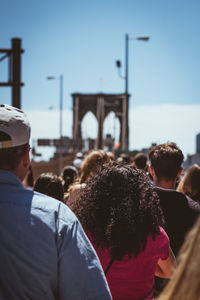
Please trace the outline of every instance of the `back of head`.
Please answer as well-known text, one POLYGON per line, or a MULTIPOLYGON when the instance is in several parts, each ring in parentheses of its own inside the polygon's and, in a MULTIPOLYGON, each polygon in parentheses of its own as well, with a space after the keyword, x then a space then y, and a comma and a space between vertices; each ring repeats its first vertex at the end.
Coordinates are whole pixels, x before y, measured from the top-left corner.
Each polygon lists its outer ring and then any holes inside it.
POLYGON ((84 158, 84 157, 82 152, 78 152, 78 154, 77 152, 74 161, 73 159, 73 164, 76 169, 77 167, 77 169, 79 172, 84 158))
POLYGON ((151 147, 149 151, 149 158, 156 175, 159 179, 164 179, 168 180, 175 179, 177 176, 181 168, 181 165, 183 161, 184 157, 182 152, 175 143, 171 142, 172 143, 166 143, 151 147))
POLYGON ((187 170, 184 176, 181 180, 177 188, 178 191, 183 193, 183 194, 187 195, 193 199, 194 200, 200 203, 200 166, 196 164, 195 164, 187 170))
POLYGON ((111 159, 110 155, 106 154, 108 153, 102 150, 93 150, 95 151, 91 151, 87 157, 84 160, 82 164, 81 171, 80 179, 80 183, 83 183, 90 179, 89 178, 95 174, 102 165, 110 161, 111 159))
POLYGON ((74 181, 78 176, 78 170, 73 166, 67 166, 63 169, 62 176, 62 177, 64 181, 64 192, 67 192, 69 185, 73 183, 74 181))
POLYGON ((120 260, 126 254, 131 255, 137 255, 145 247, 148 234, 151 232, 154 237, 159 231, 159 225, 163 225, 162 213, 158 205, 159 201, 157 194, 153 190, 146 176, 143 171, 138 170, 126 165, 120 165, 116 163, 109 163, 100 170, 88 181, 86 186, 80 193, 77 201, 72 204, 71 208, 76 213, 86 230, 91 233, 97 246, 101 246, 110 249, 112 256, 120 260))
POLYGON ((143 153, 139 153, 135 155, 134 160, 135 166, 139 169, 144 169, 146 166, 147 162, 147 158, 145 154, 143 153))
POLYGON ((24 112, 17 108, 8 105, 2 104, 0 107, 0 168, 2 169, 15 170, 20 162, 21 158, 29 146, 30 132, 30 125, 27 117, 24 112))
POLYGON ((58 200, 63 201, 64 193, 62 183, 62 179, 58 176, 52 173, 42 173, 38 178, 35 183, 34 188, 35 191, 45 194, 58 200))
POLYGON ((120 155, 121 161, 118 162, 121 162, 123 164, 129 164, 130 162, 130 155, 125 153, 123 153, 120 155))

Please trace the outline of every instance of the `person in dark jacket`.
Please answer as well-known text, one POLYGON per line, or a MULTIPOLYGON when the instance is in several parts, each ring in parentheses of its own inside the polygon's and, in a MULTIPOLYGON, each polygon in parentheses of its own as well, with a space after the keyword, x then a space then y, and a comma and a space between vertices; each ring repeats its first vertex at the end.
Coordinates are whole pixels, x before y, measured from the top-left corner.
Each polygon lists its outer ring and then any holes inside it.
MULTIPOLYGON (((160 206, 163 212, 165 218, 166 224, 164 228, 168 235, 170 240, 170 245, 176 257, 184 242, 187 232, 192 228, 200 213, 200 205, 196 202, 176 190, 176 183, 182 171, 182 167, 181 167, 184 157, 180 148, 174 142, 168 143, 158 145, 151 147, 149 151, 150 169, 154 184, 154 188, 160 199, 160 206)), ((157 279, 156 282, 156 291, 159 293, 165 285, 163 280, 157 279)))

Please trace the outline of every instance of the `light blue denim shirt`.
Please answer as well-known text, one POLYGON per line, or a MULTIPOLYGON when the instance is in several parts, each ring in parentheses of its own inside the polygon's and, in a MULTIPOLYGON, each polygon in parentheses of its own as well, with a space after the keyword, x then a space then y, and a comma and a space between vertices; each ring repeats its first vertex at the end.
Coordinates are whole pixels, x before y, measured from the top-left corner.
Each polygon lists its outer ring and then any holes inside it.
POLYGON ((111 298, 110 292, 101 266, 95 252, 76 217, 69 208, 59 201, 49 197, 24 188, 19 178, 12 173, 4 170, 0 170, 0 300, 16 300, 33 299, 37 300, 44 299, 50 300, 55 299, 71 299, 75 300, 84 299, 106 300, 111 298))

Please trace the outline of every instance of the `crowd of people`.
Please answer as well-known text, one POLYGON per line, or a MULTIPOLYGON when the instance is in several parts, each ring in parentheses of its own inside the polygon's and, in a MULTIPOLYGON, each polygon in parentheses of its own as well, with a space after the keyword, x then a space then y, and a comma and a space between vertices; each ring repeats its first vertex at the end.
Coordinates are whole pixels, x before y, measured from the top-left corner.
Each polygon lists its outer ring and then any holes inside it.
POLYGON ((126 153, 117 158, 112 153, 101 150, 94 150, 85 156, 79 152, 72 164, 64 167, 61 174, 42 173, 38 178, 34 178, 29 156, 30 124, 24 112, 9 105, 0 105, 0 263, 1 267, 0 278, 0 299, 103 299, 125 300, 138 299, 181 300, 198 299, 200 295, 200 251, 200 165, 194 165, 186 170, 181 169, 184 157, 180 148, 172 142, 152 146, 149 150, 148 157, 140 152, 131 159, 126 153))

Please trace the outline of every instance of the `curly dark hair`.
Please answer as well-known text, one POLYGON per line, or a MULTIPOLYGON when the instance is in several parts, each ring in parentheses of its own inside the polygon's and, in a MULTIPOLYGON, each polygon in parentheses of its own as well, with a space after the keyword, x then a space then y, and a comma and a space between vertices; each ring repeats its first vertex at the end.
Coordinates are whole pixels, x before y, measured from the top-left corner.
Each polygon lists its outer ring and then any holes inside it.
POLYGON ((153 190, 147 177, 142 171, 127 165, 123 166, 116 163, 109 163, 102 168, 98 173, 89 180, 85 188, 81 190, 77 200, 70 204, 71 208, 77 216, 87 232, 91 233, 97 247, 105 247, 109 249, 111 255, 114 259, 121 260, 126 253, 130 256, 136 256, 145 249, 148 235, 151 233, 154 240, 159 231, 159 226, 164 226, 164 218, 161 210, 159 206, 159 200, 157 195, 153 190))

